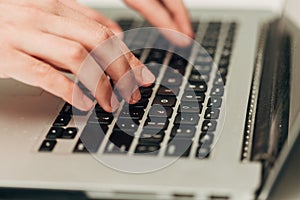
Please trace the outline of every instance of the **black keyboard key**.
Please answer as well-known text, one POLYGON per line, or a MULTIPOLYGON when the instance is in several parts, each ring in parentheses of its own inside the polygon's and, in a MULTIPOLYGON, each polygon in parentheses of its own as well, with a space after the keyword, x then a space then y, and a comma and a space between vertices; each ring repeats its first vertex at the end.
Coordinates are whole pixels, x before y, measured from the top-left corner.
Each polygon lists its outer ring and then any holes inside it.
POLYGON ((220 30, 221 26, 221 22, 215 21, 214 22, 210 22, 208 26, 208 29, 219 30, 220 30))
POLYGON ((152 145, 147 144, 149 145, 142 144, 138 144, 135 150, 135 153, 138 154, 157 155, 159 151, 160 147, 159 145, 151 144, 152 145))
POLYGON ((205 99, 205 95, 204 93, 200 93, 196 94, 195 92, 191 91, 186 91, 183 95, 181 100, 184 101, 190 102, 194 102, 203 103, 205 99))
POLYGON ((115 145, 114 143, 109 141, 106 146, 106 147, 104 151, 105 153, 114 154, 125 154, 127 153, 129 148, 124 144, 120 146, 115 145))
POLYGON ((226 68, 219 68, 217 72, 219 77, 220 75, 222 78, 227 76, 228 72, 228 69, 226 68))
POLYGON ((196 128, 192 126, 182 126, 184 125, 180 126, 176 125, 177 126, 174 126, 171 132, 171 137, 182 138, 193 138, 195 134, 196 130, 196 128))
POLYGON ((174 107, 176 103, 176 97, 174 96, 156 96, 153 102, 153 106, 154 105, 156 104, 161 105, 165 107, 174 107))
POLYGON ((164 130, 168 127, 169 121, 167 118, 148 117, 148 118, 145 123, 144 126, 145 129, 150 130, 164 130))
POLYGON ((142 98, 150 98, 152 93, 152 88, 150 87, 140 87, 140 89, 139 87, 142 98))
POLYGON ((157 94, 161 96, 177 96, 179 92, 179 88, 177 87, 170 87, 160 86, 158 90, 157 94))
POLYGON ((53 139, 60 138, 62 135, 65 129, 60 127, 52 127, 49 131, 46 137, 48 139, 53 139))
POLYGON ((154 62, 150 62, 145 64, 148 69, 152 72, 155 77, 157 77, 162 66, 160 63, 154 62))
POLYGON ((68 115, 72 115, 72 109, 73 109, 72 105, 68 104, 70 103, 65 103, 63 107, 60 112, 60 114, 68 115))
POLYGON ((134 49, 132 52, 136 58, 137 56, 138 60, 141 56, 144 50, 145 49, 134 49))
POLYGON ((67 126, 71 119, 71 116, 69 115, 58 115, 58 116, 53 124, 53 126, 67 126))
POLYGON ((211 64, 213 60, 212 57, 208 53, 205 48, 204 49, 201 45, 200 47, 196 49, 197 53, 197 56, 195 62, 196 60, 195 64, 196 62, 197 64, 197 59, 202 59, 198 57, 202 57, 210 60, 211 64))
POLYGON ((208 53, 211 58, 214 58, 214 56, 216 52, 216 48, 210 47, 206 48, 205 49, 207 53, 208 53))
POLYGON ((125 102, 124 107, 137 108, 141 108, 145 109, 147 106, 149 102, 148 98, 142 98, 135 104, 130 104, 126 103, 125 102))
POLYGON ((123 131, 113 131, 109 139, 113 144, 121 149, 124 149, 124 151, 128 151, 130 147, 134 137, 123 131))
POLYGON ((175 68, 177 69, 168 67, 165 74, 179 75, 183 76, 185 74, 186 68, 175 68))
POLYGON ((154 105, 150 108, 149 115, 151 117, 160 117, 167 118, 165 117, 170 118, 172 116, 173 110, 172 108, 168 107, 164 107, 160 105, 154 105))
POLYGON ((226 49, 223 49, 221 56, 223 58, 231 59, 230 58, 231 54, 231 50, 224 48, 226 49))
POLYGON ((99 128, 101 128, 101 132, 106 133, 108 130, 108 125, 106 124, 101 124, 97 122, 99 121, 95 120, 95 118, 94 116, 92 120, 92 115, 88 121, 88 125, 92 126, 90 127, 95 126, 95 130, 97 128, 100 130, 99 128))
POLYGON ((197 102, 193 103, 195 102, 181 102, 177 112, 180 113, 192 113, 201 114, 203 108, 202 105, 197 102))
POLYGON ((98 150, 104 138, 105 134, 107 130, 107 128, 106 126, 102 126, 97 124, 87 124, 84 129, 80 137, 80 139, 84 145, 87 150, 92 153, 96 153, 98 150), (106 130, 102 130, 105 129, 106 129, 106 130), (103 128, 104 127, 106 128, 103 128))
POLYGON ((161 83, 162 85, 166 86, 179 87, 177 86, 181 85, 182 81, 182 76, 180 75, 181 76, 177 75, 171 75, 166 74, 161 83))
POLYGON ((161 63, 162 64, 164 60, 166 55, 166 51, 165 50, 155 49, 151 49, 151 50, 146 60, 146 63, 153 62, 161 63))
POLYGON ((81 111, 77 109, 68 103, 65 103, 65 104, 62 109, 60 113, 60 114, 65 115, 72 115, 83 116, 87 114, 89 112, 85 111, 81 111))
POLYGON ((225 49, 231 50, 232 48, 233 42, 230 40, 226 40, 224 46, 225 49))
POLYGON ((142 119, 144 113, 144 109, 143 108, 125 107, 121 110, 119 117, 120 118, 125 118, 129 119, 138 120, 142 119))
POLYGON ((214 80, 214 84, 213 82, 214 86, 225 86, 226 82, 226 78, 221 76, 219 73, 214 80))
POLYGON ((207 109, 204 116, 205 119, 217 119, 219 118, 220 110, 216 108, 207 108, 207 109))
POLYGON ((98 123, 100 124, 104 124, 108 125, 111 124, 112 121, 114 116, 110 113, 100 113, 102 114, 98 113, 100 114, 96 114, 98 119, 98 123))
POLYGON ((205 41, 204 39, 201 45, 205 48, 216 48, 218 43, 218 40, 212 39, 206 39, 205 41))
POLYGON ((207 74, 209 74, 211 72, 212 66, 210 65, 206 65, 208 64, 204 65, 203 65, 198 64, 194 65, 192 69, 192 73, 207 74))
POLYGON ((70 127, 72 128, 69 128, 65 129, 61 137, 61 138, 66 139, 71 139, 75 138, 76 135, 78 131, 78 129, 76 128, 70 127))
POLYGON ((170 67, 173 68, 178 69, 182 68, 186 68, 186 67, 188 63, 186 59, 181 57, 181 56, 174 54, 173 54, 169 64, 170 67))
POLYGON ((175 119, 175 122, 174 123, 178 125, 197 125, 199 121, 199 116, 198 114, 186 113, 181 113, 177 114, 177 115, 175 119))
POLYGON ((199 144, 203 144, 210 145, 213 143, 214 135, 215 134, 209 133, 204 132, 202 133, 201 133, 199 141, 199 144))
POLYGON ((224 92, 224 87, 222 86, 214 86, 212 89, 210 94, 212 95, 210 96, 223 96, 224 92))
POLYGON ((195 60, 194 63, 194 65, 207 66, 208 66, 212 67, 213 65, 213 59, 207 52, 204 48, 200 48, 199 50, 198 48, 198 55, 195 60))
POLYGON ((192 144, 192 140, 184 139, 178 140, 180 139, 175 139, 177 140, 173 140, 169 141, 169 143, 167 147, 167 149, 165 153, 166 156, 176 156, 187 157, 189 155, 192 144))
POLYGON ((96 113, 96 115, 92 114, 89 119, 88 122, 89 123, 94 123, 106 125, 112 124, 111 123, 113 119, 113 115, 110 113, 96 113))
POLYGON ((196 158, 202 159, 207 158, 208 158, 209 154, 211 150, 210 146, 206 145, 202 145, 198 147, 196 153, 196 158))
POLYGON ((212 120, 204 120, 203 124, 202 125, 202 129, 200 129, 204 132, 212 132, 216 130, 217 122, 212 120))
POLYGON ((206 82, 206 83, 208 82, 210 78, 209 79, 209 74, 201 74, 197 73, 193 74, 193 71, 189 78, 189 80, 188 78, 189 82, 193 83, 198 82, 206 82))
POLYGON ((94 109, 96 113, 106 113, 106 111, 98 104, 96 104, 94 109))
POLYGON ((44 140, 42 144, 39 149, 39 151, 46 152, 51 152, 54 148, 57 142, 56 140, 46 140, 48 139, 44 140))
POLYGON ((228 58, 222 57, 221 58, 219 62, 219 66, 218 64, 219 68, 228 68, 230 62, 228 58))
POLYGON ((85 146, 80 139, 79 139, 74 148, 73 152, 76 153, 88 153, 88 151, 85 146))
POLYGON ((191 90, 195 92, 196 93, 205 93, 207 90, 207 85, 203 80, 202 82, 190 83, 187 84, 186 89, 187 90, 191 90))
POLYGON ((166 134, 162 131, 157 132, 157 131, 150 130, 144 129, 139 138, 139 143, 142 144, 147 144, 151 143, 152 145, 152 143, 159 144, 162 142, 165 135, 166 134))
POLYGON ((114 126, 114 131, 117 130, 119 130, 132 134, 138 129, 139 123, 138 121, 130 119, 122 118, 120 118, 116 123, 115 128, 114 126))
POLYGON ((222 104, 222 98, 218 97, 211 97, 208 101, 207 107, 208 106, 209 107, 220 108, 222 104))
POLYGON ((140 108, 144 108, 144 110, 147 106, 149 102, 150 101, 146 98, 141 98, 137 103, 129 105, 131 106, 129 107, 140 108))

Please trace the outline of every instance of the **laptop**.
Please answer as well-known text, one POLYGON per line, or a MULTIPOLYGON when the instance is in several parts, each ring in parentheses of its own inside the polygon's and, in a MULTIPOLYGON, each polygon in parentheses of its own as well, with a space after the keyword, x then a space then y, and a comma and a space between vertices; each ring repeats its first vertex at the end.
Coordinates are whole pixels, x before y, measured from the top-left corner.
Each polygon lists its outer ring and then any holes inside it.
MULTIPOLYGON (((132 51, 156 76, 156 82, 148 87, 140 87, 142 98, 137 104, 129 105, 123 100, 119 109, 113 113, 108 113, 95 102, 95 106, 90 112, 82 112, 45 91, 8 79, 0 79, 0 121, 1 143, 0 187, 10 192, 14 189, 38 189, 38 191, 63 191, 62 194, 77 193, 81 198, 98 199, 209 199, 213 200, 236 199, 266 199, 298 134, 300 121, 299 106, 298 76, 300 72, 296 65, 300 63, 296 46, 299 39, 299 27, 294 20, 294 9, 300 4, 295 0, 288 0, 283 9, 283 13, 264 10, 212 10, 190 9, 193 27, 196 36, 194 42, 188 48, 179 48, 169 43, 157 30, 131 11, 117 8, 99 10, 116 20, 125 31, 123 39, 132 51)), ((83 84, 77 82, 84 92, 90 94, 83 84)))

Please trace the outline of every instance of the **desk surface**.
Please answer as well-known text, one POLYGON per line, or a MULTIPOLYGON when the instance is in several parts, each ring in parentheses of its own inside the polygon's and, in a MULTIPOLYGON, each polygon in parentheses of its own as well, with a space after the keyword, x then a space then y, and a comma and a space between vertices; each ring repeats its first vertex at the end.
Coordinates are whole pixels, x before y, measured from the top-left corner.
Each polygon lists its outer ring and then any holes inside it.
POLYGON ((300 192, 299 188, 300 184, 300 138, 298 138, 289 157, 286 162, 282 171, 279 176, 273 189, 270 196, 269 200, 299 200, 300 198, 300 192))

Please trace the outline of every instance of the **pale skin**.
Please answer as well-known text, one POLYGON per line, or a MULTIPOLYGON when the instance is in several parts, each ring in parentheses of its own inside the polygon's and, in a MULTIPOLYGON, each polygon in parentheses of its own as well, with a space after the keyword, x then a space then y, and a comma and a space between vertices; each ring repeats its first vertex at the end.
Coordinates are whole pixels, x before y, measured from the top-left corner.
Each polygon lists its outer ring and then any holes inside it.
MULTIPOLYGON (((122 33, 121 29, 116 23, 99 13, 72 0, 0 0, 0 53, 1 57, 0 68, 0 78, 12 78, 30 85, 39 87, 61 98, 82 110, 92 109, 93 103, 80 89, 73 81, 66 77, 62 71, 71 72, 91 90, 97 101, 106 111, 111 112, 118 108, 119 103, 109 82, 108 76, 115 82, 122 81, 123 86, 118 88, 123 98, 130 103, 135 103, 141 98, 137 85, 151 85, 156 79, 147 68, 132 54, 128 50, 121 40, 115 40, 114 46, 121 46, 125 53, 105 69, 98 67, 95 71, 99 78, 95 87, 90 86, 87 80, 79 74, 81 64, 85 61, 91 51, 99 44, 114 36, 115 33, 122 33), (75 93, 79 98, 73 98, 75 93), (104 69, 107 75, 103 74, 104 69)), ((123 0, 127 5, 137 11, 155 26, 170 29, 180 32, 192 38, 193 34, 188 13, 184 6, 182 0, 123 0)), ((167 39, 179 46, 187 45, 186 41, 179 41, 170 35, 166 35, 167 39)))

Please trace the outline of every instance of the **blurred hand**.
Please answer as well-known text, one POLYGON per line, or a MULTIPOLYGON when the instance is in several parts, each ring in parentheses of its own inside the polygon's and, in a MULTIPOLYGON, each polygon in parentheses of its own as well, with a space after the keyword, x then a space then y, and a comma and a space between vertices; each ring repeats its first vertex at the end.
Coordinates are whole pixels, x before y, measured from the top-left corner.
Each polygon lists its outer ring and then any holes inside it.
MULTIPOLYGON (((92 109, 93 103, 80 89, 75 83, 64 75, 61 71, 68 71, 74 74, 92 93, 98 102, 105 110, 110 112, 116 109, 119 103, 111 87, 107 74, 115 82, 120 93, 125 100, 130 103, 136 103, 140 98, 140 92, 136 89, 138 85, 150 85, 156 79, 149 70, 131 53, 123 42, 114 37, 114 33, 122 32, 119 26, 114 22, 99 13, 72 0, 0 0, 0 24, 1 28, 0 35, 2 62, 0 64, 0 78, 13 78, 28 84, 39 87, 62 98, 82 110, 92 109), (107 56, 116 58, 108 53, 119 55, 116 60, 108 60, 104 69, 101 69, 97 63, 107 60, 107 56), (93 58, 88 53, 103 43, 106 49, 99 50, 93 58), (88 69, 82 69, 81 64, 88 59, 88 69), (104 42, 113 37, 112 42, 104 42)), ((172 29, 183 33, 192 38, 193 34, 188 14, 181 0, 124 0, 128 5, 138 11, 154 26, 172 29)), ((184 40, 177 40, 169 34, 164 34, 170 41, 183 47, 189 43, 184 40)))
MULTIPOLYGON (((144 17, 153 25, 160 28, 165 28, 174 30, 182 33, 192 38, 195 36, 192 29, 190 20, 188 12, 182 0, 123 0, 126 4, 140 13, 144 17)), ((191 40, 180 36, 178 40, 178 34, 170 34, 170 31, 166 32, 166 33, 162 32, 169 41, 180 46, 185 46, 189 44, 191 40)))
MULTIPOLYGON (((111 46, 107 45, 106 54, 116 51, 124 52, 118 59, 101 69, 95 60, 89 56, 89 52, 108 39, 114 36, 112 29, 116 32, 122 31, 115 23, 91 9, 82 6, 71 0, 0 0, 0 25, 1 29, 0 34, 0 53, 1 57, 0 70, 0 77, 5 78, 12 78, 34 86, 38 86, 51 93, 62 98, 76 107, 82 110, 87 110, 92 108, 93 104, 91 100, 87 97, 84 94, 74 82, 65 76, 61 71, 68 71, 74 74, 92 93, 101 106, 107 111, 114 111, 118 106, 118 101, 111 87, 107 74, 115 83, 120 82, 117 87, 120 93, 125 100, 130 103, 136 103, 140 98, 140 94, 137 89, 137 85, 148 85, 152 83, 155 78, 147 68, 127 50, 125 45, 119 40, 114 38, 111 46), (81 64, 88 59, 89 63, 88 68, 81 69, 81 64), (80 98, 72 98, 75 96, 80 98)), ((103 57, 111 55, 101 55, 105 51, 100 51, 99 55, 96 55, 97 61, 106 59, 103 57)))

